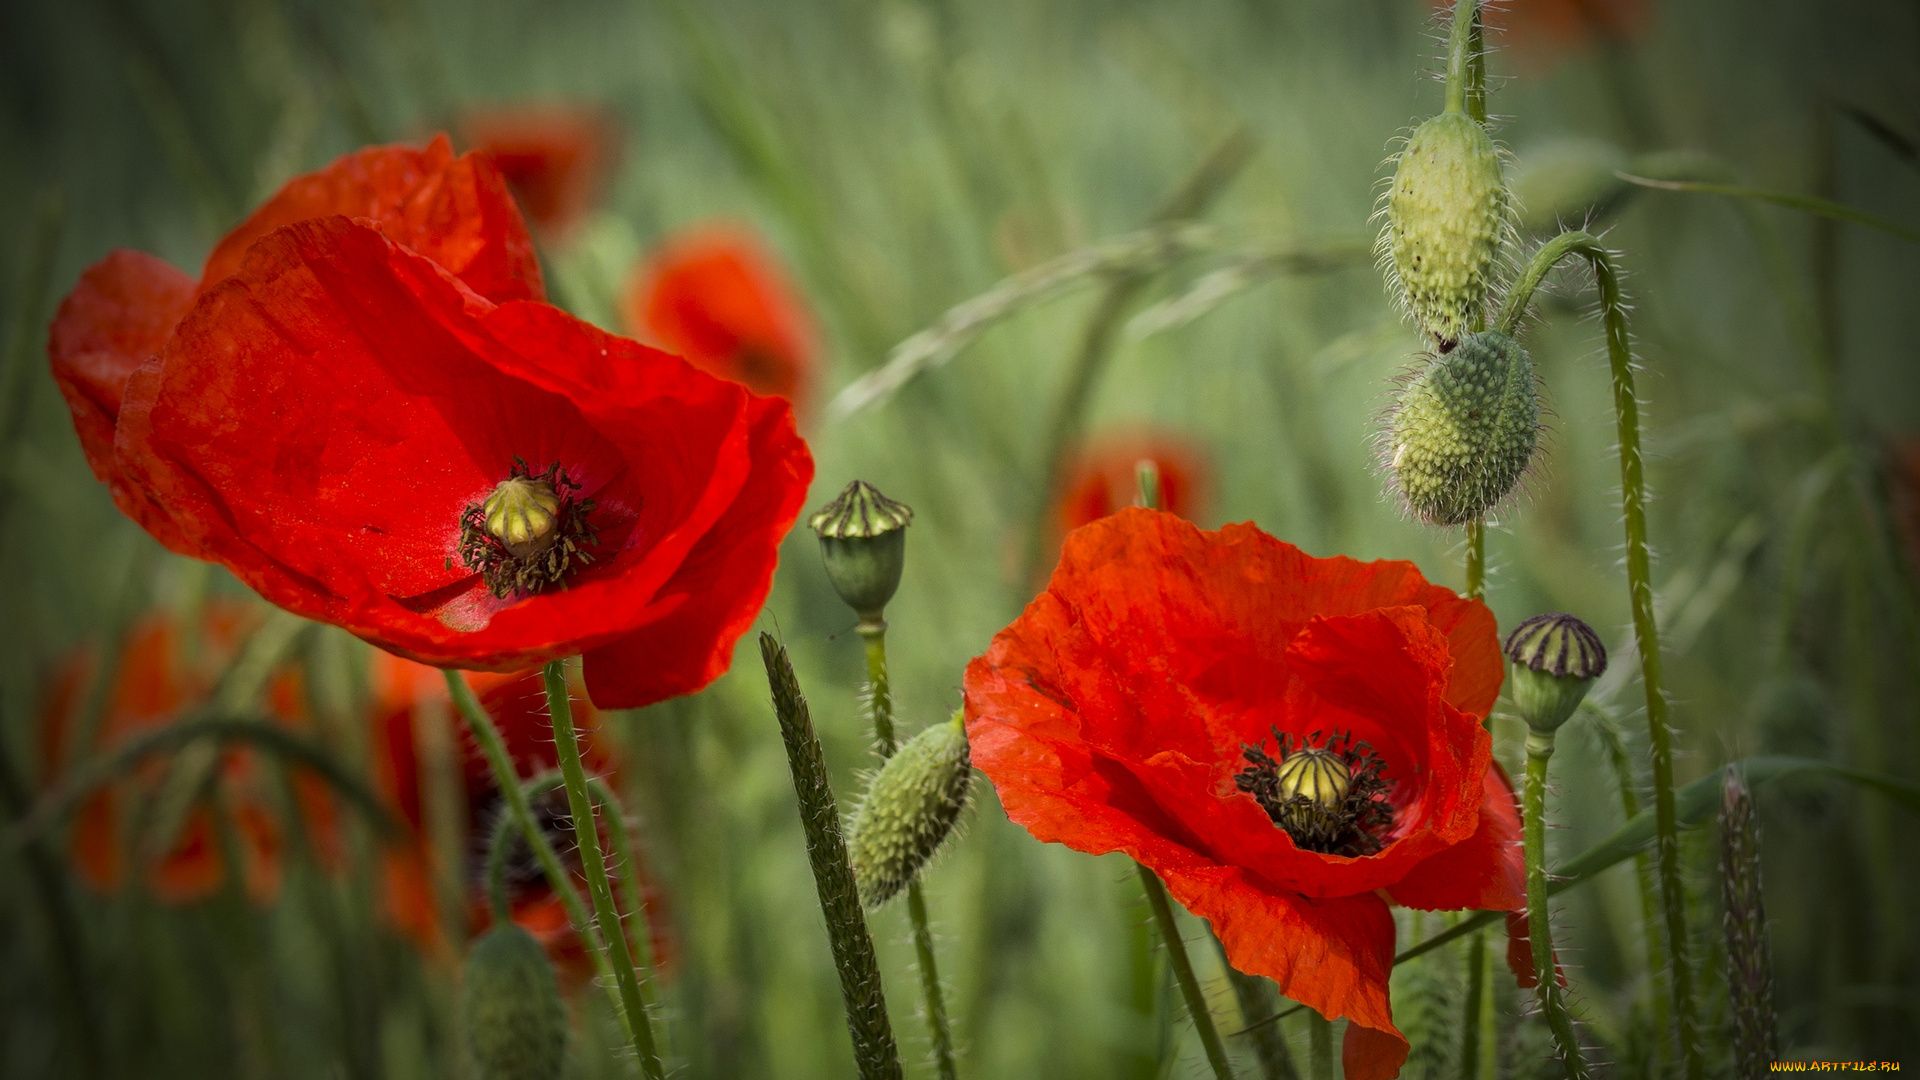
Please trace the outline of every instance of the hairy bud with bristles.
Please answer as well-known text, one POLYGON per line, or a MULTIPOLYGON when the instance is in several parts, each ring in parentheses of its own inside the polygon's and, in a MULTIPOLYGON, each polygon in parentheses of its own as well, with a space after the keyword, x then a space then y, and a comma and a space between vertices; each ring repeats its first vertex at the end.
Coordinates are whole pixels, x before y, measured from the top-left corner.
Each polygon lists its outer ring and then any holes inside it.
POLYGON ((473 945, 465 965, 460 1000, 462 1020, 476 1074, 483 1080, 556 1080, 561 1075, 568 1034, 567 1015, 548 956, 542 946, 525 930, 510 921, 488 932, 473 945))
POLYGON ((1407 308, 1420 328, 1442 343, 1454 342, 1478 324, 1493 284, 1495 263, 1505 229, 1508 201, 1497 151, 1483 126, 1462 113, 1450 112, 1435 116, 1418 127, 1400 155, 1388 199, 1388 221, 1382 239, 1407 308))
POLYGON ((1464 336, 1452 350, 1438 357, 1407 386, 1394 409, 1387 434, 1387 457, 1397 485, 1413 513, 1432 524, 1456 525, 1478 520, 1510 493, 1526 471, 1539 441, 1539 407, 1529 355, 1512 338, 1493 330, 1464 336))
POLYGON ((849 827, 849 856, 863 903, 870 907, 885 902, 912 883, 948 837, 968 801, 971 776, 970 754, 962 713, 956 712, 950 721, 932 725, 902 745, 875 776, 860 806, 854 811, 849 827))

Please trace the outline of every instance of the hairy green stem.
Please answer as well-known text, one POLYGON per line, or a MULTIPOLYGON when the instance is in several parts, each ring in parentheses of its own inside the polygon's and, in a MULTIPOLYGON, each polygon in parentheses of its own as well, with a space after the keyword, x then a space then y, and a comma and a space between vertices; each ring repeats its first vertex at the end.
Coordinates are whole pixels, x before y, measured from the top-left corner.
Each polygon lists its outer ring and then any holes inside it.
MULTIPOLYGON (((1283 1033, 1276 1024, 1251 1024, 1237 1033, 1250 1039, 1265 1080, 1299 1080, 1283 1033)), ((1279 995, 1272 981, 1263 977, 1245 974, 1234 968, 1221 945, 1222 960, 1243 1018, 1270 1015, 1276 1011, 1279 995)))
POLYGON ((544 678, 548 707, 560 766, 588 890, 601 931, 602 946, 608 954, 623 1008, 621 1013, 648 1080, 664 1080, 665 1072, 660 1060, 625 930, 616 906, 599 839, 591 794, 572 720, 570 694, 566 681, 564 659, 546 664, 544 678))
POLYGON ((1213 1021, 1210 1009, 1193 971, 1170 901, 1163 884, 1154 872, 1143 865, 1136 864, 1143 889, 1147 896, 1172 968, 1214 1074, 1218 1080, 1233 1080, 1234 1075, 1228 1063, 1223 1045, 1213 1021))
POLYGON ((1655 850, 1671 963, 1674 1010, 1686 1080, 1702 1080, 1706 1068, 1698 1037, 1684 896, 1679 867, 1679 845, 1673 783, 1672 732, 1661 676, 1662 662, 1651 579, 1645 507, 1646 495, 1632 357, 1619 276, 1611 255, 1598 239, 1585 232, 1563 232, 1537 251, 1510 295, 1498 322, 1503 333, 1513 334, 1536 287, 1555 263, 1571 253, 1585 259, 1593 271, 1599 296, 1611 372, 1622 480, 1622 506, 1630 603, 1647 710, 1656 828, 1655 850))
POLYGON ((1475 518, 1466 524, 1466 534, 1465 573, 1466 577, 1465 594, 1469 599, 1482 599, 1485 589, 1485 518, 1475 518))
MULTIPOLYGON (((1479 25, 1477 0, 1457 0, 1451 22, 1446 79, 1446 111, 1454 113, 1467 112, 1473 93, 1473 68, 1477 62, 1483 63, 1478 47, 1479 25)), ((1484 111, 1484 92, 1482 88, 1480 108, 1484 111)))
POLYGON ((1559 982, 1552 941, 1545 864, 1545 796, 1549 762, 1555 746, 1553 732, 1530 732, 1527 741, 1527 762, 1523 801, 1525 857, 1527 872, 1528 920, 1538 996, 1569 1080, 1586 1080, 1589 1074, 1584 1054, 1559 982))
MULTIPOLYGON (((922 984, 936 1067, 942 1080, 956 1080, 957 1072, 948 1020, 936 960, 933 937, 920 881, 916 878, 908 884, 908 908, 922 984)), ((876 619, 871 621, 862 620, 858 628, 864 642, 870 685, 870 707, 878 751, 883 760, 892 756, 898 745, 892 720, 892 704, 885 641, 886 622, 876 619)))
POLYGON ((763 632, 758 639, 776 714, 788 756, 814 880, 841 985, 845 1012, 860 1080, 900 1080, 903 1074, 886 1004, 882 979, 847 853, 838 809, 830 784, 822 748, 786 651, 770 634, 763 632))
MULTIPOLYGON (((614 975, 586 906, 574 888, 556 850, 533 815, 531 803, 496 726, 460 673, 448 668, 443 673, 452 698, 488 764, 511 819, 524 836, 556 896, 560 898, 572 926, 595 965, 597 976, 609 985, 614 975)), ((623 1006, 617 986, 608 985, 608 993, 616 1012, 623 1006)))
MULTIPOLYGON (((590 793, 607 827, 608 839, 620 878, 623 907, 630 917, 640 917, 645 924, 646 903, 630 833, 626 825, 624 807, 610 786, 602 778, 589 776, 587 782, 590 793)), ((520 830, 510 814, 497 817, 487 845, 486 890, 495 923, 511 918, 506 878, 510 838, 520 830)), ((564 775, 557 768, 534 776, 523 784, 529 804, 564 785, 564 775)), ((634 961, 643 975, 642 988, 644 996, 653 968, 649 927, 634 943, 638 950, 634 961)))
MULTIPOLYGON (((1653 1017, 1656 1029, 1655 1057, 1664 1072, 1671 1064, 1671 1000, 1667 982, 1667 963, 1663 937, 1660 931, 1660 904, 1652 863, 1645 851, 1634 855, 1635 880, 1641 908, 1642 930, 1647 952, 1646 960, 1653 1017)), ((1593 728, 1602 740, 1614 773, 1624 820, 1633 820, 1641 811, 1631 759, 1611 716, 1597 712, 1593 728)))

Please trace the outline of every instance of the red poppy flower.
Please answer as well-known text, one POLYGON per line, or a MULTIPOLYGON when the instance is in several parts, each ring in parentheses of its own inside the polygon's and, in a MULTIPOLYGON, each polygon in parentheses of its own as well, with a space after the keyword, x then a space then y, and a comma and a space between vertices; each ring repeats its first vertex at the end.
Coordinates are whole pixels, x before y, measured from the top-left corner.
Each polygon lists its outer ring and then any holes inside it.
MULTIPOLYGON (((183 708, 204 699, 258 617, 256 612, 232 603, 214 602, 201 615, 191 648, 183 627, 171 615, 151 614, 131 629, 96 740, 102 752, 175 719, 183 708)), ((218 767, 218 798, 234 832, 247 892, 264 903, 278 893, 284 825, 275 816, 270 774, 252 751, 236 746, 225 749, 218 767)), ((154 759, 120 782, 101 788, 79 807, 71 833, 71 851, 79 878, 100 892, 117 891, 128 877, 128 814, 132 808, 156 797, 168 774, 165 760, 154 759)), ((212 896, 225 881, 219 821, 213 806, 203 803, 190 810, 171 846, 142 873, 156 898, 169 902, 189 902, 212 896)), ((41 715, 45 773, 54 775, 79 753, 70 745, 98 660, 79 650, 58 668, 41 715)), ((328 865, 338 865, 340 855, 333 802, 322 780, 303 771, 293 773, 293 790, 317 855, 328 865)), ((296 669, 276 673, 267 690, 268 713, 291 726, 306 724, 304 697, 296 669)))
POLYGON ((282 608, 340 626, 385 649, 436 666, 509 671, 584 652, 587 686, 601 707, 635 707, 701 688, 720 674, 769 590, 779 541, 797 516, 813 467, 787 405, 703 374, 679 359, 603 332, 541 302, 494 303, 368 223, 335 216, 289 225, 254 243, 242 268, 199 299, 162 350, 130 379, 118 419, 116 452, 124 475, 168 514, 186 541, 282 608))
POLYGON ((704 370, 763 394, 781 397, 802 406, 808 399, 816 364, 811 325, 796 292, 771 256, 748 234, 725 226, 693 229, 671 238, 641 269, 626 295, 626 319, 632 332, 645 333, 704 370))
POLYGON ((119 508, 172 550, 197 556, 197 549, 139 487, 127 483, 114 453, 115 431, 127 382, 138 367, 159 352, 196 301, 238 271, 250 246, 275 229, 299 221, 335 214, 372 220, 391 239, 438 263, 474 291, 494 302, 545 297, 540 274, 527 230, 498 172, 486 160, 470 155, 456 158, 443 135, 422 150, 403 146, 372 147, 344 156, 321 170, 295 178, 214 247, 198 282, 158 257, 119 249, 86 270, 60 307, 50 331, 49 352, 54 378, 67 401, 88 462, 96 476, 108 485, 119 508))
MULTIPOLYGON (((470 886, 464 901, 468 926, 478 935, 491 919, 486 891, 485 842, 504 807, 488 764, 452 708, 441 671, 382 654, 375 657, 375 700, 372 716, 376 782, 390 799, 400 821, 409 827, 385 857, 387 908, 396 925, 424 950, 439 952, 448 946, 433 891, 431 845, 426 836, 417 725, 424 719, 447 724, 462 761, 461 780, 470 862, 460 868, 460 879, 470 886)), ((494 721, 521 776, 525 779, 558 767, 539 671, 482 675, 470 679, 478 697, 494 721)), ((578 986, 593 975, 593 962, 572 931, 563 904, 529 856, 509 863, 508 896, 512 918, 541 941, 568 980, 578 986)), ((601 730, 602 716, 585 702, 576 702, 576 721, 584 735, 582 757, 588 771, 619 787, 619 758, 601 730)), ((664 897, 640 866, 647 929, 657 970, 667 970, 673 957, 664 897)), ((555 791, 535 809, 552 822, 567 818, 564 792, 555 791)), ((572 856, 572 833, 563 826, 553 838, 564 859, 572 856)), ((576 863, 573 868, 577 892, 585 896, 585 880, 576 863)))
POLYGON ((1207 533, 1169 514, 1130 508, 1073 532, 1047 590, 966 669, 965 700, 974 763, 993 781, 1009 817, 1040 838, 1094 854, 1123 851, 1155 871, 1187 909, 1211 922, 1237 969, 1273 978, 1284 993, 1330 1017, 1348 1017, 1344 1074, 1353 1080, 1392 1077, 1407 1054, 1407 1043, 1393 1026, 1387 994, 1396 933, 1387 900, 1422 909, 1519 909, 1525 902, 1518 810, 1481 723, 1497 696, 1504 672, 1493 618, 1484 606, 1427 583, 1410 563, 1315 559, 1245 524, 1207 533))
POLYGON ((475 152, 491 160, 518 199, 528 218, 545 233, 562 237, 591 206, 617 149, 618 131, 601 112, 593 109, 563 106, 523 106, 473 110, 462 125, 475 152))
POLYGON ((1112 432, 1089 440, 1071 459, 1054 513, 1054 550, 1066 533, 1135 504, 1140 461, 1149 460, 1159 469, 1160 509, 1192 521, 1203 514, 1211 475, 1205 453, 1179 436, 1159 431, 1112 432))

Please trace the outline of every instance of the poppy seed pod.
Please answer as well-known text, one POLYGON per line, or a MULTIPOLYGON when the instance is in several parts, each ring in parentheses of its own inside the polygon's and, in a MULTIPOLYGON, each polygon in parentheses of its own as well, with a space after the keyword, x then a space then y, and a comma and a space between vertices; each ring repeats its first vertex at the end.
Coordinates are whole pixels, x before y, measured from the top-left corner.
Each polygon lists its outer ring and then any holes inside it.
POLYGON ((1434 360, 1404 391, 1392 414, 1387 447, 1393 476, 1411 511, 1434 525, 1458 525, 1481 518, 1512 490, 1525 472, 1539 441, 1539 409, 1530 357, 1512 338, 1493 330, 1467 335, 1452 350, 1434 360))
POLYGON ((1455 341, 1476 324, 1492 285, 1494 264, 1506 222, 1508 199, 1494 143, 1480 124, 1464 114, 1451 112, 1433 117, 1417 128, 1399 157, 1388 199, 1388 225, 1381 244, 1390 254, 1404 303, 1420 328, 1442 342, 1455 341))
POLYGON ((970 751, 962 713, 957 712, 950 721, 932 725, 901 746, 875 777, 849 825, 849 857, 864 905, 871 907, 885 902, 911 883, 943 844, 968 801, 971 777, 970 751))
POLYGON ((561 1075, 568 1033, 567 1016, 546 950, 525 930, 510 921, 484 935, 469 952, 463 975, 460 1006, 468 1045, 478 1076, 485 1080, 555 1080, 561 1075))
POLYGON ((1532 730, 1544 734, 1554 732, 1573 714, 1593 683, 1607 669, 1606 649, 1595 631, 1581 620, 1568 614, 1547 613, 1524 620, 1506 639, 1504 650, 1511 664, 1510 691, 1515 707, 1532 730))
POLYGON ((904 566, 904 529, 912 522, 912 508, 889 499, 864 481, 854 480, 835 499, 808 521, 820 540, 823 559, 830 580, 841 599, 856 611, 864 622, 879 623, 885 606, 896 592, 904 566))

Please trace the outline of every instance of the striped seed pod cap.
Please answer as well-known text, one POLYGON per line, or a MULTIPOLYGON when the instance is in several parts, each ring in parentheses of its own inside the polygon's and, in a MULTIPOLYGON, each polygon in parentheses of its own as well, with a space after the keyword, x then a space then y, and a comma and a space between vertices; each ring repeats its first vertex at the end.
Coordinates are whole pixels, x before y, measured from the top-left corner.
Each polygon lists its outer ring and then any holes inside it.
POLYGON ((1513 703, 1532 729, 1544 732, 1554 731, 1572 715, 1594 680, 1606 671, 1606 649, 1595 631, 1580 619, 1564 613, 1547 613, 1527 619, 1510 633, 1503 648, 1512 666, 1510 687, 1513 703))
POLYGON ((910 507, 887 498, 865 481, 853 480, 834 501, 813 515, 809 522, 820 541, 825 568, 838 596, 866 621, 877 622, 898 586, 904 566, 904 534, 914 515, 910 507))

